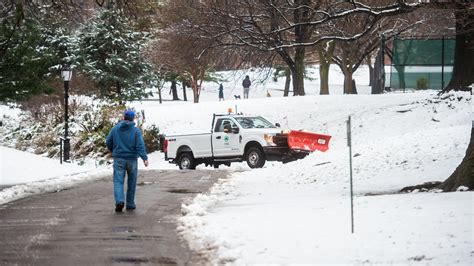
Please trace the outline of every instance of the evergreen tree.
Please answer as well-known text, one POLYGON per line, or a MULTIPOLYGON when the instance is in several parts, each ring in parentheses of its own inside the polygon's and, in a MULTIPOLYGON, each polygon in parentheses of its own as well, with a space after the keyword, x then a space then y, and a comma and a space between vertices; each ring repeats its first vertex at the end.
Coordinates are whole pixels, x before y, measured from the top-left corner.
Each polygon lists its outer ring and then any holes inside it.
POLYGON ((45 51, 49 49, 43 37, 39 23, 25 14, 22 4, 17 4, 2 20, 0 27, 0 101, 7 101, 24 100, 35 94, 52 92, 52 90, 47 84, 50 77, 48 73, 54 59, 44 54, 53 54, 45 51))
POLYGON ((84 25, 81 29, 78 38, 78 65, 80 69, 95 81, 100 90, 100 96, 106 98, 117 100, 120 102, 127 100, 140 99, 149 95, 145 90, 145 86, 150 80, 151 67, 140 54, 140 49, 147 40, 146 34, 135 31, 128 20, 118 12, 112 9, 104 9, 99 12, 97 16, 84 25))
POLYGON ((71 32, 70 26, 67 23, 64 18, 61 18, 56 21, 53 21, 43 26, 41 30, 43 39, 45 44, 45 48, 42 52, 43 56, 50 58, 52 63, 49 68, 51 77, 59 77, 60 71, 63 65, 67 64, 75 67, 76 61, 77 61, 76 56, 78 52, 77 45, 77 39, 75 34, 71 32))

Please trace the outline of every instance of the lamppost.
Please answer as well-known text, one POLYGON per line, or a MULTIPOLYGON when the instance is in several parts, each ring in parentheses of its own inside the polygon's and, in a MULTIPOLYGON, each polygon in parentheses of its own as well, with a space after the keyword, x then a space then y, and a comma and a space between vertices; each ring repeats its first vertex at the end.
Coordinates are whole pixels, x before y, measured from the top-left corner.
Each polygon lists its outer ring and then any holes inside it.
POLYGON ((69 65, 64 65, 61 71, 61 76, 64 82, 64 96, 65 114, 64 121, 65 121, 64 144, 64 153, 63 157, 65 162, 69 162, 70 156, 70 143, 68 135, 68 109, 69 87, 69 82, 71 78, 72 74, 72 70, 70 69, 69 65))

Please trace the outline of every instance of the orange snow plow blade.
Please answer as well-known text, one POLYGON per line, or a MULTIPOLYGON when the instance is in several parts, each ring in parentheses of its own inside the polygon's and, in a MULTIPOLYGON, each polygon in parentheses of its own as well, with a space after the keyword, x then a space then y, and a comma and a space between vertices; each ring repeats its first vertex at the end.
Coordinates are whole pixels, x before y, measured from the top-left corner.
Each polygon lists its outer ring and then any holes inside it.
POLYGON ((302 150, 313 151, 318 150, 324 152, 328 149, 329 142, 332 136, 320 134, 308 132, 298 131, 291 131, 288 135, 288 145, 290 149, 302 150))

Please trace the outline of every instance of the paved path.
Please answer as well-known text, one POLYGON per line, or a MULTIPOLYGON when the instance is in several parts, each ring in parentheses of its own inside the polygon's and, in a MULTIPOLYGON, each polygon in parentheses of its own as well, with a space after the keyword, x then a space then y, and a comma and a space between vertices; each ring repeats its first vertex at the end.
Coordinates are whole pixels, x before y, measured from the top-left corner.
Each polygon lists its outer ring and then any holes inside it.
POLYGON ((225 178, 228 174, 224 171, 151 171, 140 171, 136 195, 137 210, 115 214, 114 208, 111 177, 105 177, 97 181, 81 184, 67 190, 33 196, 0 206, 0 265, 7 264, 73 265, 150 264, 158 265, 163 264, 201 264, 203 258, 191 252, 176 233, 176 218, 181 215, 181 205, 183 201, 189 200, 197 193, 207 191, 218 178, 225 178))

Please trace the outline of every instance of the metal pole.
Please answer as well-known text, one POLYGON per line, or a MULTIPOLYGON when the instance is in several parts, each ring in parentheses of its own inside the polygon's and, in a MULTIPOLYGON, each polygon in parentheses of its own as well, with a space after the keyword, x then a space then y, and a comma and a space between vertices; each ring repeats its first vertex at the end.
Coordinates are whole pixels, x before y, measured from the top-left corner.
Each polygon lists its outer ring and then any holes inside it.
POLYGON ((158 89, 159 87, 158 91, 159 93, 159 103, 162 104, 162 90, 163 86, 159 86, 158 89))
POLYGON ((182 82, 183 95, 184 101, 187 101, 186 86, 184 79, 182 82))
POLYGON ((68 134, 68 102, 69 94, 68 96, 69 86, 69 81, 64 81, 65 96, 65 123, 64 142, 64 160, 65 162, 69 162, 70 156, 70 144, 68 134))
POLYGON ((384 63, 385 55, 385 50, 384 52, 385 46, 385 36, 382 32, 381 41, 381 72, 382 70, 381 79, 381 92, 383 93, 385 90, 385 61, 384 63))
POLYGON ((349 154, 350 174, 350 187, 351 207, 351 233, 354 233, 354 222, 353 193, 353 180, 352 161, 352 150, 351 131, 351 116, 349 116, 347 122, 347 135, 349 150, 349 154))
POLYGON ((60 138, 60 155, 59 153, 60 159, 60 164, 62 164, 63 160, 63 138, 60 138))
POLYGON ((444 82, 444 68, 445 62, 444 57, 445 57, 444 53, 445 47, 445 38, 443 35, 442 40, 442 56, 441 61, 442 67, 441 80, 442 86, 441 90, 444 90, 445 83, 444 82))

